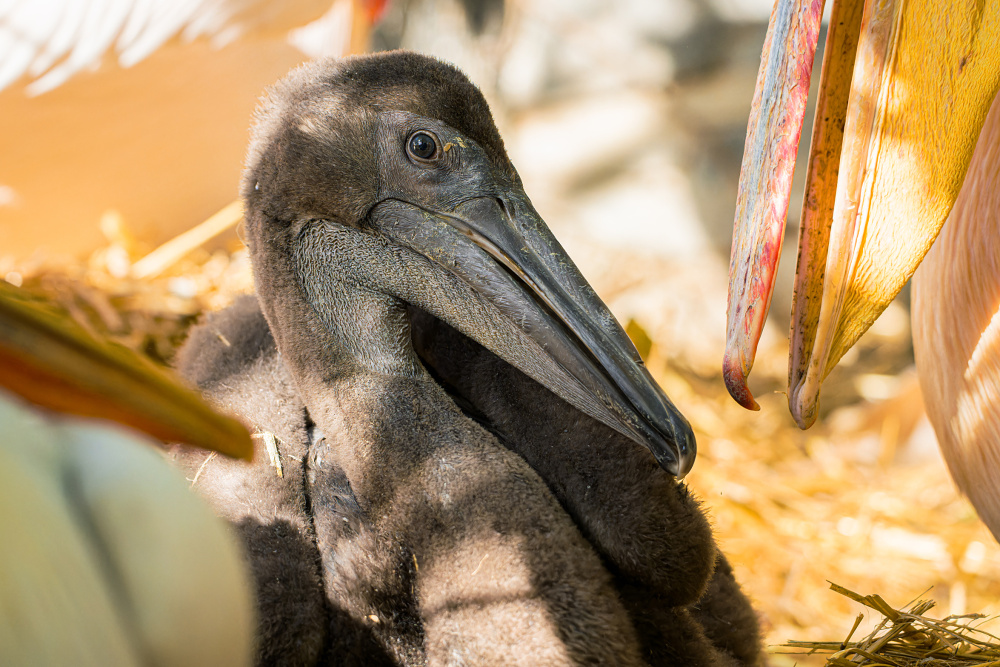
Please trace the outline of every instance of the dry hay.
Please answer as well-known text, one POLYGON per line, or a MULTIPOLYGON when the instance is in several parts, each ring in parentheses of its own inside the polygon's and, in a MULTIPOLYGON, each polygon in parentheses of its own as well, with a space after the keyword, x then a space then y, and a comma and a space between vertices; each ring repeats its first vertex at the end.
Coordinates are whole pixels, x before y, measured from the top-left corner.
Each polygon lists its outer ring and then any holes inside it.
POLYGON ((950 615, 938 620, 925 614, 936 605, 933 600, 916 600, 900 610, 893 608, 879 595, 863 596, 835 584, 830 585, 834 591, 880 614, 883 620, 862 640, 851 641, 863 618, 863 614, 859 615, 844 642, 825 642, 791 641, 782 646, 791 653, 830 654, 826 664, 834 667, 879 666, 894 667, 1000 667, 1000 639, 975 624, 988 617, 978 613, 950 615))
MULTIPOLYGON (((228 235, 218 240, 213 251, 202 247, 210 239, 193 232, 216 223, 219 213, 192 230, 154 250, 133 238, 117 215, 110 211, 100 225, 109 244, 96 251, 84 262, 61 261, 55 264, 43 257, 25 261, 0 258, 0 278, 42 297, 92 335, 109 339, 144 354, 161 365, 168 365, 189 328, 201 313, 224 308, 238 294, 253 291, 248 252, 231 229, 239 217, 230 220, 228 235)), ((216 233, 227 231, 217 227, 216 233)))

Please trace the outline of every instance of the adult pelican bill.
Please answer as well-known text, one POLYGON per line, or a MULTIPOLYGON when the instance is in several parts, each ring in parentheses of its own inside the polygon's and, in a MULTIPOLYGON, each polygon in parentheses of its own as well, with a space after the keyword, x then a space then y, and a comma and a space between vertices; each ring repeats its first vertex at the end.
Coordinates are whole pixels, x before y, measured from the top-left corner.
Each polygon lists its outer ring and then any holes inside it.
MULTIPOLYGON (((804 195, 790 342, 788 405, 799 427, 806 428, 816 420, 821 381, 910 279, 951 214, 944 247, 934 254, 951 256, 952 261, 934 261, 914 277, 914 326, 917 363, 927 408, 952 474, 996 536, 1000 531, 1000 504, 995 477, 1000 465, 994 413, 998 375, 990 325, 997 311, 995 233, 998 208, 994 193, 1000 183, 995 159, 1000 111, 989 113, 1000 86, 1000 3, 882 0, 836 0, 832 9, 804 195)), ((746 383, 770 301, 788 203, 793 163, 823 7, 822 0, 779 0, 773 11, 753 104, 739 190, 732 256, 724 375, 731 394, 746 408, 757 407, 746 383)))

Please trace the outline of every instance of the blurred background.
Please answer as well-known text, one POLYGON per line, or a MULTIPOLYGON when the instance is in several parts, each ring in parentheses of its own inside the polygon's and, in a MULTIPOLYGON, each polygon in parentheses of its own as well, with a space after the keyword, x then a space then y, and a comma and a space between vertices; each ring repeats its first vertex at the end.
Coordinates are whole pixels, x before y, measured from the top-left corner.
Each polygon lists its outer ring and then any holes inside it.
MULTIPOLYGON (((787 411, 785 395, 788 313, 777 307, 762 339, 751 384, 763 410, 746 413, 727 396, 721 376, 730 234, 747 118, 771 3, 767 0, 343 0, 337 2, 222 0, 144 6, 100 0, 0 3, 0 264, 0 279, 45 293, 83 326, 166 363, 199 313, 223 307, 253 287, 234 202, 253 108, 263 89, 305 58, 406 47, 456 63, 482 88, 534 205, 636 342, 654 375, 692 422, 699 439, 699 460, 688 480, 712 518, 719 541, 760 612, 769 645, 795 640, 841 640, 862 608, 828 589, 828 580, 863 594, 878 593, 898 608, 918 596, 937 599, 937 614, 1000 611, 1000 549, 949 479, 923 410, 912 359, 906 290, 824 384, 820 422, 809 432, 798 431, 787 411)), ((802 178, 794 194, 775 304, 790 303, 802 178)), ((775 647, 773 665, 822 664, 820 658, 784 655, 775 647)))

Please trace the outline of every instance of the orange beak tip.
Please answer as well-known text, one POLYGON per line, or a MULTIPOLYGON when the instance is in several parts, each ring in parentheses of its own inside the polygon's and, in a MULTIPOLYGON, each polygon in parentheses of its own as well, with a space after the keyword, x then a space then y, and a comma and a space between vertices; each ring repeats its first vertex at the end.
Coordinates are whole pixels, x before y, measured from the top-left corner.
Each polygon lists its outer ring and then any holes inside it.
POLYGON ((731 350, 726 352, 723 362, 723 376, 727 389, 734 400, 747 410, 759 411, 760 407, 750 392, 747 382, 747 374, 739 354, 731 350))

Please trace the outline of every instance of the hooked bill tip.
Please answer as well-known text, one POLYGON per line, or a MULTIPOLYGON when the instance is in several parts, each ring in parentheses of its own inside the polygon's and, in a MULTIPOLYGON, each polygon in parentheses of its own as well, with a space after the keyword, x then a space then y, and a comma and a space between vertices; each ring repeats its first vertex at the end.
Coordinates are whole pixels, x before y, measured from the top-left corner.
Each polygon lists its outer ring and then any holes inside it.
POLYGON ((761 408, 752 395, 747 384, 747 375, 745 371, 739 354, 730 349, 726 352, 723 362, 723 375, 726 386, 732 398, 745 409, 757 411, 761 408))
POLYGON ((803 430, 806 430, 814 424, 818 415, 818 393, 808 394, 804 387, 804 381, 795 382, 790 388, 789 395, 789 409, 792 416, 798 427, 803 430))
POLYGON ((652 441, 637 441, 647 447, 661 468, 679 480, 683 479, 693 467, 697 453, 697 446, 696 437, 689 423, 677 412, 673 412, 664 428, 657 429, 663 439, 656 438, 652 441))
POLYGON ((678 432, 675 428, 675 436, 679 456, 674 469, 669 471, 675 476, 677 480, 682 480, 691 470, 695 461, 697 447, 695 437, 693 432, 690 427, 686 426, 678 432))

